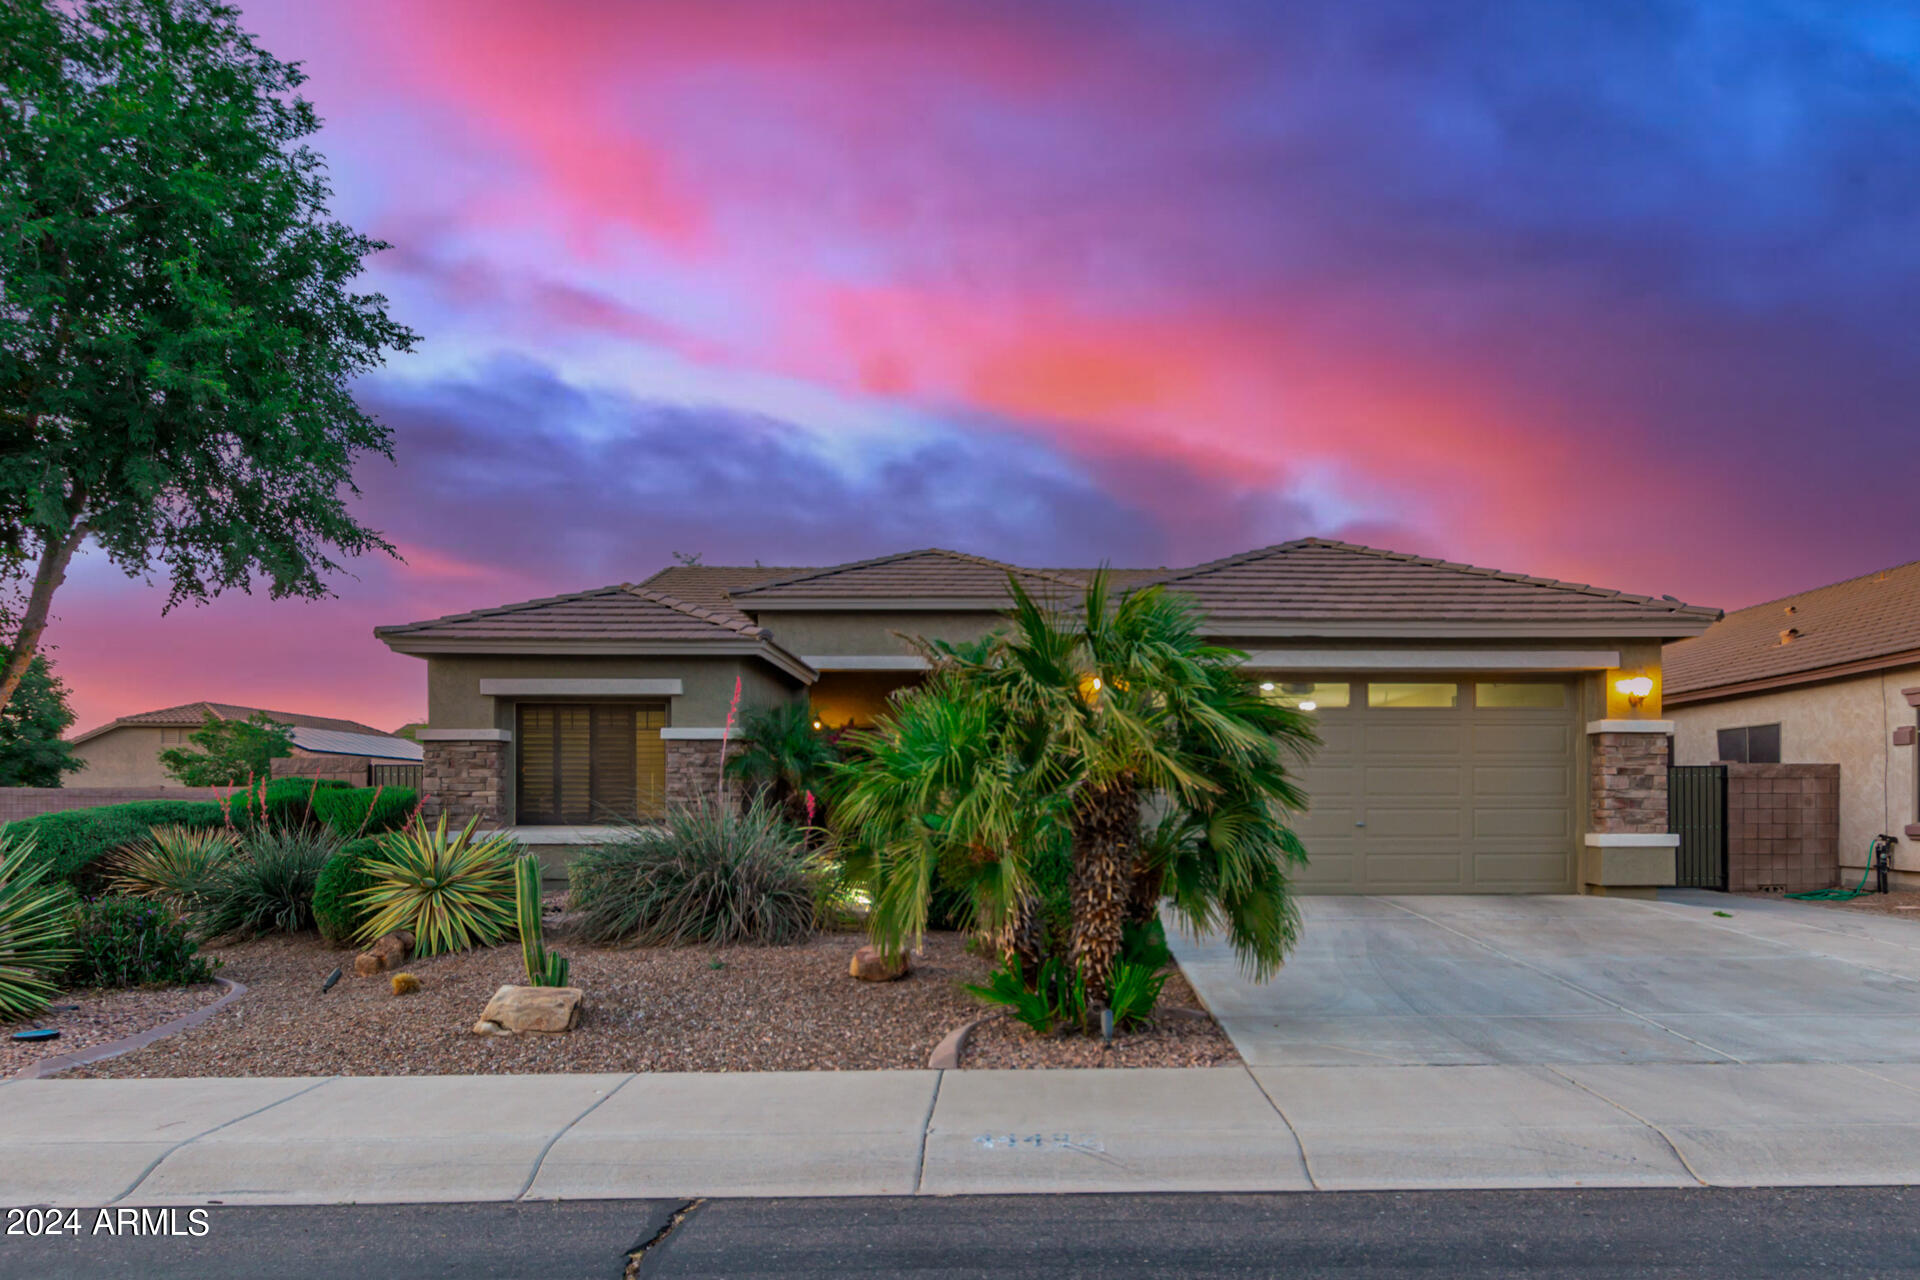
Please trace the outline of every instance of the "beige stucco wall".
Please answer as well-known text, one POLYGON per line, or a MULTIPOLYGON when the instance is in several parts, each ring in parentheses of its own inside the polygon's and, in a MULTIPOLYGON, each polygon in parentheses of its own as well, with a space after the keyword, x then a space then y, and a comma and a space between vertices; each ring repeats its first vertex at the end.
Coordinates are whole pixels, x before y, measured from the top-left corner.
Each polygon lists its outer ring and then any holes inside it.
POLYGON ((108 731, 74 746, 73 755, 87 763, 84 769, 67 777, 64 784, 71 787, 156 787, 181 785, 159 764, 158 754, 166 746, 192 746, 184 742, 163 742, 161 728, 152 726, 123 726, 108 731))
POLYGON ((1909 706, 1900 690, 1920 685, 1920 665, 1878 673, 1703 704, 1669 708, 1667 715, 1676 723, 1676 763, 1705 764, 1716 759, 1717 730, 1777 722, 1781 725, 1781 754, 1783 763, 1837 763, 1840 767, 1840 863, 1845 887, 1858 883, 1872 837, 1885 831, 1899 837, 1892 860, 1903 887, 1920 887, 1920 844, 1903 834, 1905 826, 1920 821, 1916 813, 1915 747, 1891 745, 1894 728, 1915 723, 1915 707, 1909 706))
MULTIPOLYGON (((740 679, 742 706, 769 705, 799 697, 799 683, 753 657, 721 657, 514 655, 440 655, 427 658, 429 723, 431 729, 482 728, 512 729, 514 721, 513 700, 480 693, 482 679, 679 679, 684 692, 670 701, 670 723, 677 726, 719 726, 725 722, 736 678, 740 679)), ((566 701, 561 696, 533 701, 566 701)))

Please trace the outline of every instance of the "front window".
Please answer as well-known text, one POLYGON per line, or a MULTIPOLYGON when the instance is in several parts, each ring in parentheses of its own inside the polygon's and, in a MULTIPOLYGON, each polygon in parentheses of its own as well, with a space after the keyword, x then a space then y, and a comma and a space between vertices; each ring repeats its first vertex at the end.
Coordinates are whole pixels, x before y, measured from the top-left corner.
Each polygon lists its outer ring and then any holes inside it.
POLYGON ((581 704, 521 704, 517 709, 517 822, 528 825, 580 825, 657 817, 663 812, 665 795, 665 753, 660 731, 666 724, 666 707, 658 704, 581 704))
POLYGON ((1781 727, 1778 723, 1718 730, 1717 736, 1718 760, 1740 763, 1781 763, 1781 727))

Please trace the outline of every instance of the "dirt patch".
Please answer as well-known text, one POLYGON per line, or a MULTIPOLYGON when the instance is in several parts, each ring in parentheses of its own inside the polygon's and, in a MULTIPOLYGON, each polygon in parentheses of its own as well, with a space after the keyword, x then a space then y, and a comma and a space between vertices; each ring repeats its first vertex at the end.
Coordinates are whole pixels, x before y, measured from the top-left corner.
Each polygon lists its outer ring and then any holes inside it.
POLYGON ((53 1007, 38 1017, 0 1025, 0 1079, 16 1073, 44 1058, 68 1054, 140 1033, 199 1009, 224 995, 226 990, 216 982, 191 986, 150 989, 80 989, 64 993, 54 1000, 53 1007), (57 1039, 28 1042, 11 1040, 12 1033, 31 1028, 56 1028, 62 1033, 57 1039))
MULTIPOLYGON (((480 1036, 470 1030, 497 986, 525 981, 520 950, 509 946, 413 961, 404 967, 422 983, 414 995, 393 996, 387 975, 362 979, 352 974, 352 953, 330 949, 313 936, 265 938, 219 948, 223 976, 247 985, 248 993, 200 1025, 134 1053, 64 1074, 108 1078, 211 1076, 393 1075, 582 1072, 923 1069, 933 1048, 947 1033, 985 1010, 962 986, 982 979, 989 966, 952 933, 930 934, 910 978, 890 983, 856 982, 846 968, 861 934, 833 933, 796 946, 616 950, 587 946, 548 919, 549 945, 572 959, 572 981, 587 992, 580 1024, 566 1035, 480 1036), (319 989, 335 966, 346 972, 330 993, 319 989)), ((1190 1065, 1233 1060, 1231 1047, 1213 1024, 1167 1017, 1155 1030, 1123 1036, 1111 1052, 1084 1036, 1037 1039, 1002 1019, 988 1024, 965 1060, 967 1066, 1190 1065)), ((1176 974, 1166 986, 1167 1003, 1192 1005, 1191 991, 1176 974)))
POLYGON ((978 1025, 969 1037, 961 1061, 962 1068, 1173 1067, 1216 1066, 1240 1061, 1228 1037, 1202 1008, 1182 975, 1169 976, 1152 1026, 1118 1035, 1110 1046, 1093 1037, 1080 1034, 1039 1036, 1011 1018, 994 1017, 978 1025))

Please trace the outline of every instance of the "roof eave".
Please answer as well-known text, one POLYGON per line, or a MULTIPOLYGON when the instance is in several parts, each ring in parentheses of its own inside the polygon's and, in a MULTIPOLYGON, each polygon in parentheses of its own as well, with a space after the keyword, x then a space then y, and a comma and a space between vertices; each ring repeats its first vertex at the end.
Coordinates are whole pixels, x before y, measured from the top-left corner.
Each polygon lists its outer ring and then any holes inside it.
POLYGON ((1640 620, 1557 622, 1544 620, 1379 622, 1366 620, 1277 622, 1208 615, 1200 630, 1207 637, 1423 639, 1596 639, 1643 638, 1665 642, 1701 635, 1714 619, 1670 616, 1640 620))
POLYGON ((742 637, 699 641, 529 640, 506 638, 413 638, 381 637, 394 652, 423 657, 471 654, 561 656, 759 657, 810 686, 818 677, 818 672, 772 641, 742 637))
POLYGON ((1662 690, 1662 704, 1675 706, 1713 702, 1755 693, 1772 692, 1801 686, 1818 684, 1889 669, 1920 664, 1920 647, 1848 662, 1739 681, 1734 681, 1698 688, 1675 691, 1669 687, 1662 690))

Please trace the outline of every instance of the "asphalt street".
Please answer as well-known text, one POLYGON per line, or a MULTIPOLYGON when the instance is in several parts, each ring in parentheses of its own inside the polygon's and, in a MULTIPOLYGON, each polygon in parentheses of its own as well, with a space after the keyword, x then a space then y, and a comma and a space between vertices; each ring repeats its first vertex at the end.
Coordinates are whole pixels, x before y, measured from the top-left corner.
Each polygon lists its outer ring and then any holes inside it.
MULTIPOLYGON (((630 1273, 643 1277, 1050 1277, 1246 1276, 1422 1278, 1459 1275, 1503 1277, 1876 1277, 1920 1275, 1920 1190, 1853 1188, 1214 1194, 544 1202, 489 1204, 209 1208, 202 1236, 95 1232, 93 1216, 83 1212, 80 1235, 0 1236, 0 1275, 4 1280, 302 1278, 306 1280, 505 1280, 614 1280, 630 1273)), ((194 1229, 181 1210, 176 1229, 194 1229)))

